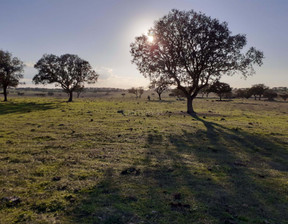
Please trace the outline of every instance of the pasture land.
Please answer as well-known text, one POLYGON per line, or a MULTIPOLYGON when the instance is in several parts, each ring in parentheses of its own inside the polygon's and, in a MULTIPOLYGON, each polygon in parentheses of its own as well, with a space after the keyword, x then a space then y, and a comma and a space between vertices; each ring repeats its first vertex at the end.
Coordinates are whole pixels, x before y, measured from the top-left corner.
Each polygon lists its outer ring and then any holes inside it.
POLYGON ((242 224, 246 223, 273 224, 288 223, 288 103, 247 100, 235 100, 228 102, 221 102, 210 99, 198 99, 194 102, 197 116, 192 117, 181 111, 186 109, 186 102, 167 98, 161 102, 130 98, 105 98, 75 99, 75 102, 67 103, 62 99, 48 98, 16 98, 6 103, 0 102, 0 224, 17 223, 98 223, 113 224, 117 223, 172 224, 196 223, 200 224, 219 223, 242 224))

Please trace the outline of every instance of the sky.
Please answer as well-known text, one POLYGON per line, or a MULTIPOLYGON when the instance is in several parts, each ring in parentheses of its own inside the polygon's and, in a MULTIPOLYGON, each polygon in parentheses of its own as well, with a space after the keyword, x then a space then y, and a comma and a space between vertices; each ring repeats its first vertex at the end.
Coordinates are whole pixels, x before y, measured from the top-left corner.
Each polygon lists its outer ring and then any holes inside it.
POLYGON ((145 87, 149 86, 149 80, 144 78, 137 69, 135 64, 131 64, 130 45, 136 37, 145 34, 153 26, 154 22, 169 13, 172 9, 200 11, 213 18, 217 18, 222 22, 226 21, 232 34, 246 34, 248 47, 253 46, 264 52, 265 58, 261 67, 256 67, 256 74, 246 79, 237 74, 232 77, 223 77, 221 81, 229 83, 232 87, 237 88, 251 87, 251 85, 262 83, 270 87, 288 86, 288 0, 144 0, 16 0, 0 0, 0 49, 11 53, 25 63, 24 81, 27 87, 44 87, 40 85, 36 86, 30 81, 37 72, 32 66, 45 54, 54 54, 58 56, 68 53, 77 55, 90 63, 95 71, 101 75, 94 87, 111 87, 116 88, 145 87))

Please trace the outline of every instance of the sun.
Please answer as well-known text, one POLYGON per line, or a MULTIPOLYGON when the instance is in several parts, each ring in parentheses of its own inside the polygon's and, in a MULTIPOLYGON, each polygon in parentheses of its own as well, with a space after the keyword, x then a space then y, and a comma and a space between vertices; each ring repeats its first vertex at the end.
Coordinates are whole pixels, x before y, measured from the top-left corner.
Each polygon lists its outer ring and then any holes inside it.
POLYGON ((148 35, 148 42, 152 43, 154 41, 154 37, 152 35, 148 35))

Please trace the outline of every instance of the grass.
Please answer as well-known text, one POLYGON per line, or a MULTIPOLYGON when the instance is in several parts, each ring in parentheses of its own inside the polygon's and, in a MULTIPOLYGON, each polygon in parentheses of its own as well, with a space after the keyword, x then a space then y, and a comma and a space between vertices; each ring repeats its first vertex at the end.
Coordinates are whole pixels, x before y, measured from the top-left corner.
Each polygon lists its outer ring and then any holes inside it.
POLYGON ((116 223, 166 223, 240 223, 288 223, 288 146, 288 103, 247 100, 235 100, 228 102, 200 99, 195 100, 196 116, 191 117, 184 113, 186 104, 182 101, 176 101, 168 98, 161 102, 129 98, 112 98, 77 99, 72 103, 65 103, 63 99, 43 98, 14 98, 9 102, 0 104, 0 223, 116 223))

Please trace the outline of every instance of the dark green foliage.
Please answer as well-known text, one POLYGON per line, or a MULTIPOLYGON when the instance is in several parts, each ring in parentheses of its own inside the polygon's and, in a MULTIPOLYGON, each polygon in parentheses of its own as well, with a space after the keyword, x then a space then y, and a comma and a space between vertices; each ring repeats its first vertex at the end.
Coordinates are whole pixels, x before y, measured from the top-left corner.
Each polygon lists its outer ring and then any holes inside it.
POLYGON ((249 88, 246 88, 242 89, 237 89, 236 92, 236 97, 249 99, 252 95, 251 89, 249 88))
POLYGON ((76 55, 66 54, 59 57, 51 54, 46 54, 33 66, 40 72, 34 76, 33 81, 36 84, 47 84, 56 83, 56 86, 60 86, 69 96, 68 102, 71 102, 73 97, 73 92, 77 92, 81 93, 84 87, 84 83, 93 83, 97 81, 99 75, 94 71, 92 69, 91 65, 86 61, 80 58, 76 55))
POLYGON ((209 89, 209 93, 210 92, 216 93, 220 98, 220 102, 221 101, 223 96, 226 94, 231 93, 232 89, 229 84, 217 81, 211 85, 209 89))
POLYGON ((261 98, 263 95, 266 89, 267 91, 268 87, 263 84, 257 84, 253 85, 250 89, 251 94, 255 97, 255 101, 258 95, 258 99, 261 100, 261 98))
POLYGON ((12 54, 9 52, 0 50, 0 86, 3 90, 4 97, 4 101, 7 101, 7 88, 10 87, 14 87, 18 86, 19 82, 20 79, 23 78, 23 74, 24 63, 16 57, 12 57, 12 54))
POLYGON ((270 89, 266 89, 263 94, 263 97, 266 97, 269 101, 273 101, 278 95, 274 90, 270 89))

